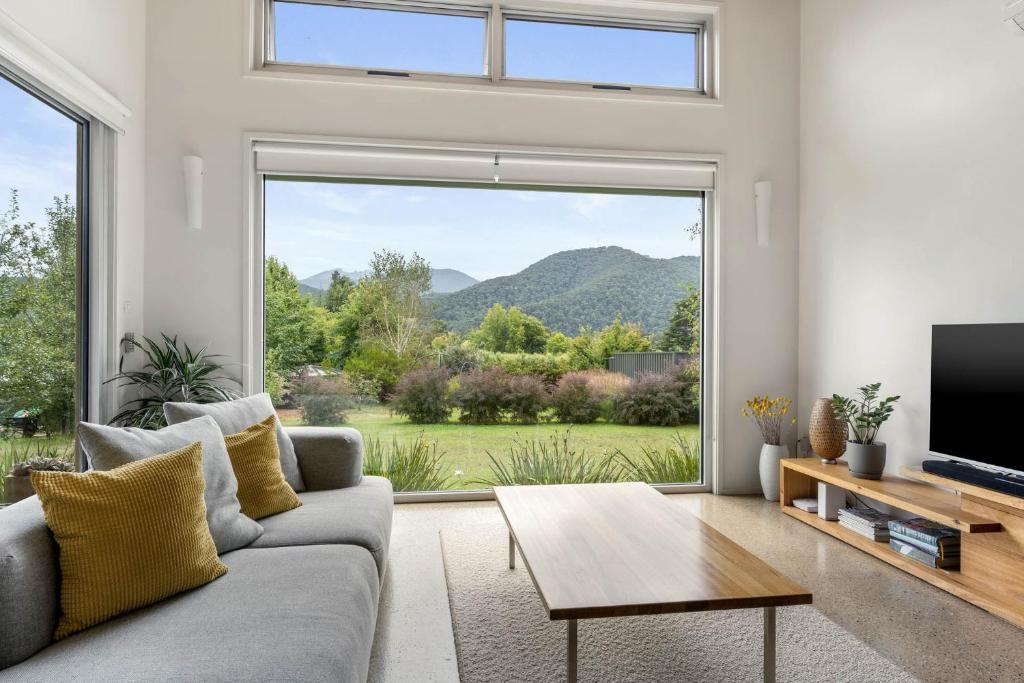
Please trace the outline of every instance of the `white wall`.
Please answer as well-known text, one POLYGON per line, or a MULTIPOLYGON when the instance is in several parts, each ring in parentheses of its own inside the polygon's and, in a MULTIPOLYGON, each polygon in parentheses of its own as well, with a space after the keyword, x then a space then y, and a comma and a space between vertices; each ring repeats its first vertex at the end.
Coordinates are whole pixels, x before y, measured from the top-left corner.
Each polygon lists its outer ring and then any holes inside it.
POLYGON ((244 131, 448 140, 467 142, 609 148, 723 154, 725 159, 722 187, 721 321, 723 386, 721 491, 758 491, 756 464, 758 437, 738 415, 743 398, 756 391, 796 393, 798 152, 798 0, 729 0, 725 3, 722 72, 723 106, 639 103, 503 94, 440 92, 404 88, 243 78, 247 0, 185 1, 149 3, 147 16, 146 333, 173 332, 238 359, 242 352, 244 131), (191 233, 185 227, 181 161, 183 154, 201 154, 206 164, 204 231, 191 233), (771 246, 759 249, 754 241, 752 183, 763 178, 775 181, 775 237, 771 246))
POLYGON ((117 98, 133 112, 124 125, 125 133, 117 138, 118 196, 117 217, 117 339, 126 331, 142 332, 144 295, 144 193, 146 105, 145 86, 145 51, 146 3, 138 0, 0 0, 0 9, 117 98))
POLYGON ((800 400, 804 425, 813 399, 875 381, 903 397, 894 417, 880 435, 889 444, 889 471, 921 461, 927 454, 930 328, 934 323, 1024 322, 1024 194, 1024 32, 1006 30, 1001 19, 1003 0, 815 0, 801 5, 800 400))

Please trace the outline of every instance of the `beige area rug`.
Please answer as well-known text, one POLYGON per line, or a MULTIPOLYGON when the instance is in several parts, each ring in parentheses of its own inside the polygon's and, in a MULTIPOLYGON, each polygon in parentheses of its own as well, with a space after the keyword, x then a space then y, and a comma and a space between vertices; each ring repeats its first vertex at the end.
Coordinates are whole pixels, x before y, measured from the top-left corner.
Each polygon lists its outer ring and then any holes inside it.
MULTIPOLYGON (((481 520, 470 528, 446 529, 440 533, 462 683, 564 681, 565 677, 565 623, 549 621, 521 559, 514 571, 507 568, 507 531, 498 511, 481 512, 481 520)), ((736 610, 728 611, 578 621, 580 682, 678 681, 683 682, 754 682, 762 680, 762 610, 736 610)), ((851 683, 858 682, 899 683, 917 681, 810 606, 778 608, 777 615, 777 663, 779 683, 851 683)))

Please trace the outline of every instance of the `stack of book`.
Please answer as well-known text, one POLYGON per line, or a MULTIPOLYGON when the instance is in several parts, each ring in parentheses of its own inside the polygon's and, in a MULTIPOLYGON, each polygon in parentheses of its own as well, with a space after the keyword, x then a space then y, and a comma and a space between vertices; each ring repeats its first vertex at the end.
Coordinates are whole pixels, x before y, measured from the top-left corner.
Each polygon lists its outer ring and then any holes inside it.
POLYGON ((908 520, 893 520, 888 523, 890 547, 895 551, 933 568, 958 569, 960 564, 960 531, 923 518, 915 518, 908 520))
POLYGON ((888 541, 890 537, 889 525, 893 519, 890 515, 885 514, 870 508, 849 507, 840 509, 838 513, 839 524, 846 528, 874 541, 888 541))

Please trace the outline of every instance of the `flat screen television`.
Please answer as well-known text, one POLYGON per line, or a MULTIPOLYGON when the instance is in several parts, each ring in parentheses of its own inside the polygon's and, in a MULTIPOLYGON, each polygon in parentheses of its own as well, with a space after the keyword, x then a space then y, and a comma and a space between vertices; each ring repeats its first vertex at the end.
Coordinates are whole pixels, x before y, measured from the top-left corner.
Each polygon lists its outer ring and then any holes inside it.
POLYGON ((929 449, 932 454, 1014 473, 1024 473, 1024 323, 996 324, 933 325, 932 336, 929 449))

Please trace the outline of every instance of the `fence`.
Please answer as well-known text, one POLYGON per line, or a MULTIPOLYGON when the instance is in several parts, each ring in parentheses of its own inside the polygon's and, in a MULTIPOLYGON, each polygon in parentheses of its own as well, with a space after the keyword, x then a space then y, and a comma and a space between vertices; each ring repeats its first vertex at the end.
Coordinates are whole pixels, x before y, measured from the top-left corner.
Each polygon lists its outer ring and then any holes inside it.
POLYGON ((608 369, 613 372, 617 372, 634 379, 643 374, 659 374, 667 371, 674 366, 690 359, 690 354, 679 352, 628 352, 613 354, 608 361, 608 369))

